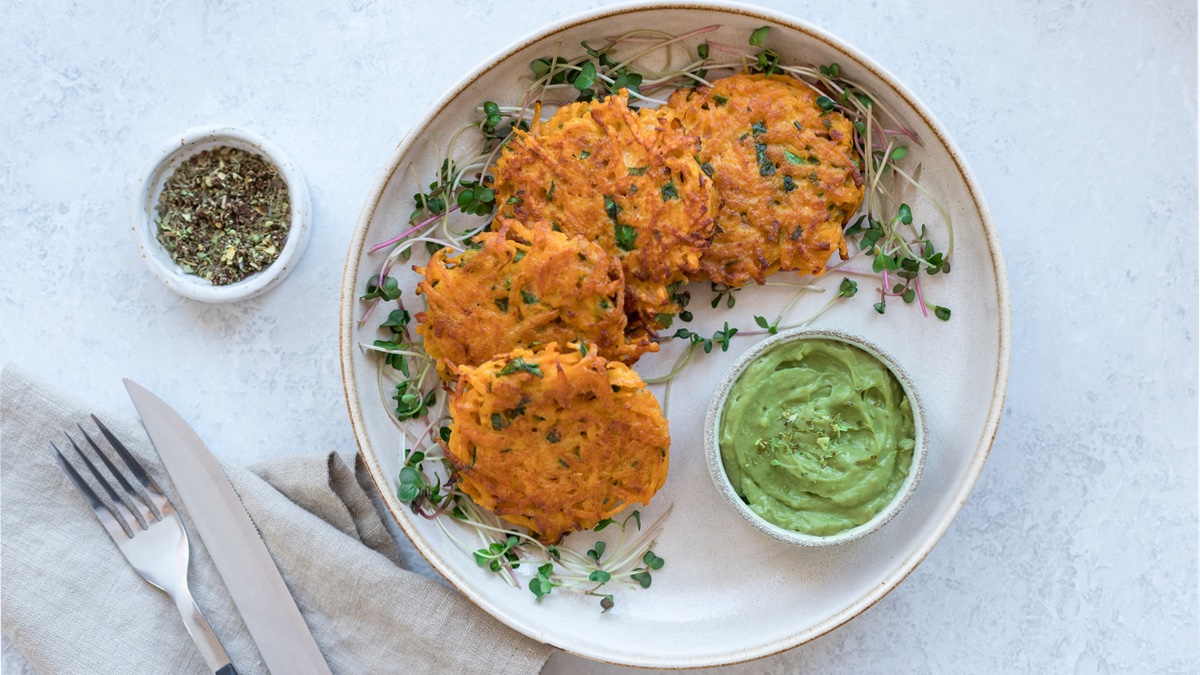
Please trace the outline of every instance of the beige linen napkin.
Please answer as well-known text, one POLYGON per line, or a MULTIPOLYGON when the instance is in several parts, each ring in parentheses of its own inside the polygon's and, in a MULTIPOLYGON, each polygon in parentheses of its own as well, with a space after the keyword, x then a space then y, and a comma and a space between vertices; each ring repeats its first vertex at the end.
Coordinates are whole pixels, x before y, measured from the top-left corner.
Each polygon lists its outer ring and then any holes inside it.
MULTIPOLYGON (((182 514, 192 547, 189 580, 194 597, 242 675, 267 671, 182 503, 138 420, 97 409, 10 366, 0 376, 0 622, 3 630, 41 673, 208 673, 170 598, 148 585, 131 568, 51 456, 46 443, 79 423, 90 429, 89 413, 95 412, 145 465, 182 514)), ((401 556, 358 478, 335 453, 286 458, 249 469, 225 463, 223 468, 265 541, 333 673, 537 673, 551 649, 515 633, 447 587, 400 567, 401 556)))

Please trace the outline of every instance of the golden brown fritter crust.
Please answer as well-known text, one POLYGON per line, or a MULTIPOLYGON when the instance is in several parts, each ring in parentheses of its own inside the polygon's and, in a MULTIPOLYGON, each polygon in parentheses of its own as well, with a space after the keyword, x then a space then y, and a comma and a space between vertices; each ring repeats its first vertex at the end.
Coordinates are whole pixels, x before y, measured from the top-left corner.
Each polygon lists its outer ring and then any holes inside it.
POLYGON ((525 222, 545 219, 565 232, 594 242, 621 259, 625 273, 627 313, 653 328, 659 314, 673 314, 679 311, 667 287, 698 271, 700 257, 707 247, 719 204, 711 180, 704 175, 695 159, 699 140, 683 133, 671 110, 629 110, 625 91, 599 102, 578 102, 563 107, 547 121, 534 124, 529 133, 519 133, 497 162, 494 173, 498 213, 525 222))
POLYGON ((561 343, 581 340, 596 344, 603 357, 632 364, 645 352, 659 349, 644 332, 626 335, 627 318, 623 310, 623 281, 620 263, 596 244, 550 230, 547 224, 522 229, 519 238, 506 238, 511 223, 499 218, 494 224, 497 230, 475 236, 474 248, 454 255, 449 248, 437 251, 426 266, 416 270, 424 275, 416 290, 426 298, 427 310, 417 314, 417 332, 423 337, 425 350, 438 364, 439 373, 448 381, 452 365, 476 365, 517 348, 557 341, 561 343))
POLYGON ((740 74, 715 81, 712 87, 677 90, 667 104, 678 113, 686 131, 703 139, 698 157, 706 171, 710 171, 723 202, 712 242, 701 261, 702 274, 714 282, 739 287, 752 280, 762 285, 768 275, 780 270, 820 275, 834 249, 847 253, 842 228, 864 198, 850 122, 837 111, 825 112, 816 104, 817 93, 790 77, 740 74))
POLYGON ((536 350, 520 349, 476 367, 458 367, 458 383, 450 398, 451 432, 445 453, 458 472, 460 488, 479 505, 511 523, 530 528, 543 542, 555 543, 566 533, 591 527, 635 502, 647 503, 666 481, 668 466, 669 430, 658 403, 639 376, 625 365, 601 358, 591 346, 584 355, 576 345, 549 344, 536 350))

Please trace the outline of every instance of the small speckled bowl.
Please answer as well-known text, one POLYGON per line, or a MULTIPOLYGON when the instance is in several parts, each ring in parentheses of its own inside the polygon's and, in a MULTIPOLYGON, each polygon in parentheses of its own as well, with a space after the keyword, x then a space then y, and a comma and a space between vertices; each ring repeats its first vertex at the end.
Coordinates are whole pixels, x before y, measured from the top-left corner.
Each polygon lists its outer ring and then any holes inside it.
POLYGON ((134 195, 132 231, 139 253, 155 276, 169 288, 183 296, 204 302, 219 303, 248 299, 266 292, 282 281, 297 263, 307 245, 311 212, 308 190, 302 175, 290 158, 277 146, 252 131, 230 126, 210 126, 190 129, 168 143, 150 159, 134 195), (287 186, 291 208, 291 222, 287 238, 277 259, 267 268, 240 281, 220 287, 198 276, 185 272, 171 257, 156 237, 157 203, 166 180, 185 161, 201 152, 222 146, 229 146, 259 155, 277 167, 287 186))
POLYGON ((743 354, 720 382, 707 412, 705 428, 705 445, 707 461, 712 478, 718 490, 733 509, 757 530, 778 540, 805 547, 820 547, 836 545, 859 539, 881 528, 901 510, 914 491, 924 467, 927 449, 925 412, 911 379, 893 358, 874 344, 858 336, 839 330, 799 328, 782 332, 763 341, 743 354), (842 342, 859 348, 880 360, 896 376, 913 408, 915 445, 909 474, 892 502, 869 521, 853 528, 828 536, 808 535, 783 528, 767 521, 751 510, 737 493, 727 476, 720 452, 720 423, 725 402, 732 386, 751 363, 768 350, 781 343, 809 339, 824 339, 842 342))

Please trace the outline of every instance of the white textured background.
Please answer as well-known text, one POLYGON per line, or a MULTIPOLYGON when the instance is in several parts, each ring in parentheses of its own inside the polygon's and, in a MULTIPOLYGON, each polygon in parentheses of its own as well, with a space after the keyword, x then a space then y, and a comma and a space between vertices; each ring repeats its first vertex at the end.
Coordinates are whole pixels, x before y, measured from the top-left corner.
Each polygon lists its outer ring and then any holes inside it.
MULTIPOLYGON (((999 3, 852 0, 845 2, 762 2, 833 32, 890 69, 940 117, 974 169, 998 226, 1011 282, 1014 335, 1010 388, 999 435, 975 492, 942 543, 898 589, 849 625, 789 653, 720 672, 1196 672, 1200 667, 1197 591, 1197 8, 1193 2, 1022 1, 999 3)), ((570 0, 331 2, 28 3, 2 0, 0 21, 0 362, 13 361, 104 406, 130 410, 119 380, 128 375, 171 400, 219 453, 245 461, 303 450, 355 451, 341 390, 336 333, 340 277, 350 233, 375 174, 413 121, 453 82, 487 56, 551 20, 603 3, 570 0), (180 300, 155 282, 136 255, 127 234, 132 183, 153 150, 185 127, 226 122, 258 130, 290 153, 308 177, 315 214, 312 240, 300 266, 280 288, 258 299, 225 307, 180 300)), ((619 670, 558 655, 547 670, 598 673, 619 670)), ((3 672, 25 673, 23 658, 4 640, 3 672)))

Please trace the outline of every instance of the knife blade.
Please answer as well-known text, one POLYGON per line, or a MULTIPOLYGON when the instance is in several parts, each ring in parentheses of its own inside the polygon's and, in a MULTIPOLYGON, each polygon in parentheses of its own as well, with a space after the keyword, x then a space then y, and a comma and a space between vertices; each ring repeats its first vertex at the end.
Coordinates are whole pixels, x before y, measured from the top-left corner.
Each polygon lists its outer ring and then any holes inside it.
POLYGON ((177 412, 155 395, 131 380, 124 379, 126 389, 195 526, 269 670, 279 675, 303 674, 329 675, 330 671, 262 539, 220 466, 200 438, 177 412))

